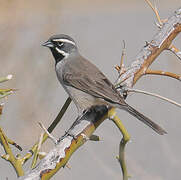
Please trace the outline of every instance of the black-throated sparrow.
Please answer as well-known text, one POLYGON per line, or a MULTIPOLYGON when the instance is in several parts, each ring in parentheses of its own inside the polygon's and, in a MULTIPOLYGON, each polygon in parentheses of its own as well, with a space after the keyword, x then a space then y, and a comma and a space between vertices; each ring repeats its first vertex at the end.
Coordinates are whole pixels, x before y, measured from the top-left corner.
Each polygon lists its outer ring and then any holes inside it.
POLYGON ((97 67, 80 55, 78 49, 74 40, 70 37, 61 33, 60 35, 55 35, 50 37, 49 40, 42 44, 44 46, 49 47, 55 59, 56 64, 55 68, 58 79, 64 88, 75 104, 78 110, 80 116, 83 112, 83 111, 88 109, 93 106, 98 105, 106 105, 106 106, 119 108, 125 110, 150 127, 159 134, 163 135, 167 132, 158 125, 130 106, 125 102, 123 97, 120 94, 114 87, 113 85, 106 77, 97 67))

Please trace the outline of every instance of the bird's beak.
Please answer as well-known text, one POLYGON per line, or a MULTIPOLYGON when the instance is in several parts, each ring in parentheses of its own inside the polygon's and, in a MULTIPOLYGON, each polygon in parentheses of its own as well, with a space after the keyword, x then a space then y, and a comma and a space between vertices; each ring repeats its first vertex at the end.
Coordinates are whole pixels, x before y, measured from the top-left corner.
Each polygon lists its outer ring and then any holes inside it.
POLYGON ((43 46, 51 48, 54 47, 53 43, 52 42, 48 40, 48 41, 45 42, 41 45, 43 46))

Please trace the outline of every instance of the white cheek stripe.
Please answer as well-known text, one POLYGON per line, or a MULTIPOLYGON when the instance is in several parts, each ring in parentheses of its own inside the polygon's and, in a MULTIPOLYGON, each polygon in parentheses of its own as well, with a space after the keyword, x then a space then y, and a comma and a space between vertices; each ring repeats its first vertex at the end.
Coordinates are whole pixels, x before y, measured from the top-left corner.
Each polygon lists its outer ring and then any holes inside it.
POLYGON ((60 49, 56 47, 55 49, 66 58, 69 56, 69 53, 64 52, 66 51, 60 50, 60 49))
POLYGON ((76 45, 75 42, 72 41, 67 39, 55 39, 52 41, 58 42, 62 42, 69 43, 75 45, 76 45))

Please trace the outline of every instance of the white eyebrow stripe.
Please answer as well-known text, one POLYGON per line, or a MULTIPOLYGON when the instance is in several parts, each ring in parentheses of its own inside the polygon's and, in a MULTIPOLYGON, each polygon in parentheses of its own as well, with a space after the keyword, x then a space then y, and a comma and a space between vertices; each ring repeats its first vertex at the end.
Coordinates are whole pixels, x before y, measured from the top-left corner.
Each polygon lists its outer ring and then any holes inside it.
POLYGON ((61 38, 63 39, 53 39, 53 41, 58 42, 64 42, 69 43, 75 45, 76 45, 75 42, 72 41, 67 39, 61 38))
POLYGON ((55 49, 66 58, 69 56, 69 53, 64 52, 66 51, 60 50, 60 49, 56 47, 55 49))

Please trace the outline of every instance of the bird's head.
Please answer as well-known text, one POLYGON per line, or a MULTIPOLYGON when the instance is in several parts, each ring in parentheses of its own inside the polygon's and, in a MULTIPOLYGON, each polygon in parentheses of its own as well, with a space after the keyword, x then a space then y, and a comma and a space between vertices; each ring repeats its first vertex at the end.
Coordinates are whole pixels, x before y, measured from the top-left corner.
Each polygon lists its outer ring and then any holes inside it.
POLYGON ((77 51, 77 47, 75 42, 70 36, 62 34, 58 34, 60 35, 54 35, 49 38, 48 41, 44 42, 42 45, 46 47, 50 48, 51 51, 55 59, 56 63, 60 61, 64 58, 66 58, 72 53, 77 51))

